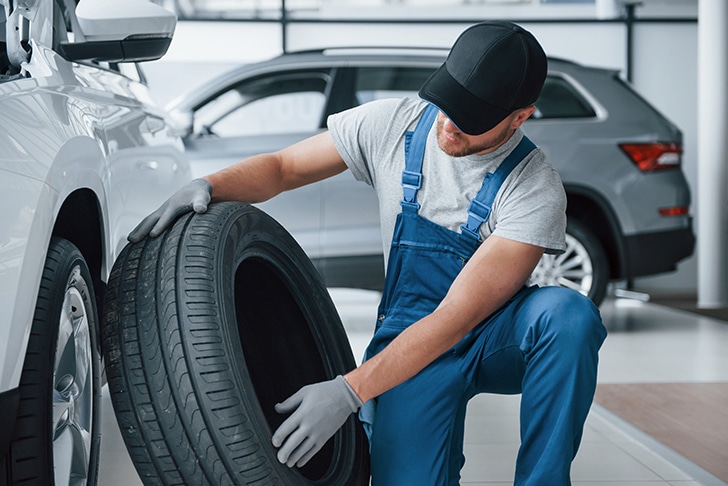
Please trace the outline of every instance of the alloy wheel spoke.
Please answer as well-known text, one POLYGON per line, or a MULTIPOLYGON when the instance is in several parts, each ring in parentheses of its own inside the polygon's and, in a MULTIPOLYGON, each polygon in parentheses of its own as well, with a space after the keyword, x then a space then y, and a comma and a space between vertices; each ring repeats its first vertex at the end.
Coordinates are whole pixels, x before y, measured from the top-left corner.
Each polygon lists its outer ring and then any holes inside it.
POLYGON ((57 344, 54 375, 53 406, 53 418, 54 422, 53 443, 56 484, 80 485, 85 483, 88 474, 94 393, 92 382, 93 376, 91 346, 89 330, 90 325, 86 302, 82 293, 74 284, 77 280, 79 272, 75 272, 64 298, 62 310, 59 319, 59 338, 57 344))

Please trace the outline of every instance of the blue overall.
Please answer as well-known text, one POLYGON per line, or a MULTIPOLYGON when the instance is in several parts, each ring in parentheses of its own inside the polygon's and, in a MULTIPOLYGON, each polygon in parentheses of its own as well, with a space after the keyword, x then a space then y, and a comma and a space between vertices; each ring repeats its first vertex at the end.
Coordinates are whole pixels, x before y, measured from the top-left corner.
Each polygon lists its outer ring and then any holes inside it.
MULTIPOLYGON (((373 486, 418 486, 457 485, 464 462, 463 439, 466 406, 469 399, 481 392, 512 394, 521 393, 521 444, 516 463, 515 485, 557 486, 569 484, 570 465, 576 453, 596 385, 597 353, 606 335, 597 309, 589 299, 574 291, 559 287, 534 287, 523 289, 474 329, 456 345, 412 378, 364 405, 360 414, 370 439, 373 486)), ((416 194, 422 179, 421 167, 426 138, 437 112, 431 105, 422 116, 406 147, 402 209, 397 218, 376 329, 365 355, 366 360, 378 353, 404 329, 435 310, 459 272, 480 244, 479 227, 487 218, 498 188, 509 173, 535 146, 525 137, 493 174, 487 175, 479 192, 469 207, 468 220, 459 233, 440 226, 419 215, 416 194)))

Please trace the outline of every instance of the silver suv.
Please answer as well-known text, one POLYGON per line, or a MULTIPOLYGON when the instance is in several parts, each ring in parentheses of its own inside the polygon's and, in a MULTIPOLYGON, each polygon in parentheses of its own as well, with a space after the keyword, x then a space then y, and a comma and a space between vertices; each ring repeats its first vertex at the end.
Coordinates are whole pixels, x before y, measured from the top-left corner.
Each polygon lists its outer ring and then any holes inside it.
MULTIPOLYGON (((690 192, 681 168, 682 133, 642 98, 615 71, 589 67, 558 59, 550 59, 548 76, 534 116, 523 127, 528 136, 546 152, 561 175, 568 197, 567 253, 557 256, 545 256, 532 276, 532 283, 562 285, 577 289, 599 303, 604 298, 608 282, 669 271, 693 252, 694 238, 689 210, 690 192)), ((413 96, 430 73, 443 62, 447 51, 426 49, 357 49, 345 48, 287 54, 265 62, 242 66, 182 95, 168 107, 181 127, 194 176, 202 176, 255 153, 276 150, 325 129, 327 115, 379 98, 413 96)), ((329 180, 284 194, 260 206, 295 235, 329 285, 380 289, 383 281, 382 248, 375 195, 369 187, 355 181, 348 172, 329 180)))
POLYGON ((147 87, 139 81, 135 65, 121 62, 159 59, 169 46, 176 23, 175 15, 145 0, 125 0, 111 4, 103 0, 45 0, 0 0, 0 269, 0 484, 95 484, 99 457, 101 376, 98 307, 113 262, 126 243, 126 235, 141 219, 191 178, 181 139, 170 135, 163 111, 153 105, 147 87))

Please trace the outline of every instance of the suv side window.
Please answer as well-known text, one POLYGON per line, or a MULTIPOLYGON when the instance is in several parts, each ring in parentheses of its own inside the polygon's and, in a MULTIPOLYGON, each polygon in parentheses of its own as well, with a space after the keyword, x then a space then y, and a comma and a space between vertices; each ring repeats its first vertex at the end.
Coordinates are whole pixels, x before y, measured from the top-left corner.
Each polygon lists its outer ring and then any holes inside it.
POLYGON ((320 70, 284 72, 255 78, 234 86, 195 111, 194 132, 203 136, 235 137, 242 136, 280 134, 302 132, 312 132, 318 129, 326 104, 326 89, 330 82, 329 70, 320 70))
POLYGON ((434 72, 434 68, 421 67, 376 67, 358 68, 355 83, 355 96, 358 103, 362 104, 370 101, 388 98, 401 98, 406 97, 417 98, 419 89, 430 75, 434 72))
POLYGON ((559 76, 549 75, 546 79, 541 93, 535 104, 537 109, 532 117, 537 119, 575 118, 596 117, 596 112, 583 96, 565 79, 559 76))

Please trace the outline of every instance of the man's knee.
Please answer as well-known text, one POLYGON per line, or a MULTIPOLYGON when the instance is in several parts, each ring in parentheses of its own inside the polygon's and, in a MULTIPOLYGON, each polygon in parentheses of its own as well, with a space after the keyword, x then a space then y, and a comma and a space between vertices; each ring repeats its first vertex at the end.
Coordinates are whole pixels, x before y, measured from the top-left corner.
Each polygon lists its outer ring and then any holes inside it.
POLYGON ((536 313, 532 317, 537 323, 539 334, 561 341, 566 345, 595 347, 599 348, 607 335, 598 309, 589 298, 578 292, 566 288, 553 286, 540 288, 532 294, 531 302, 529 303, 530 313, 536 313))

